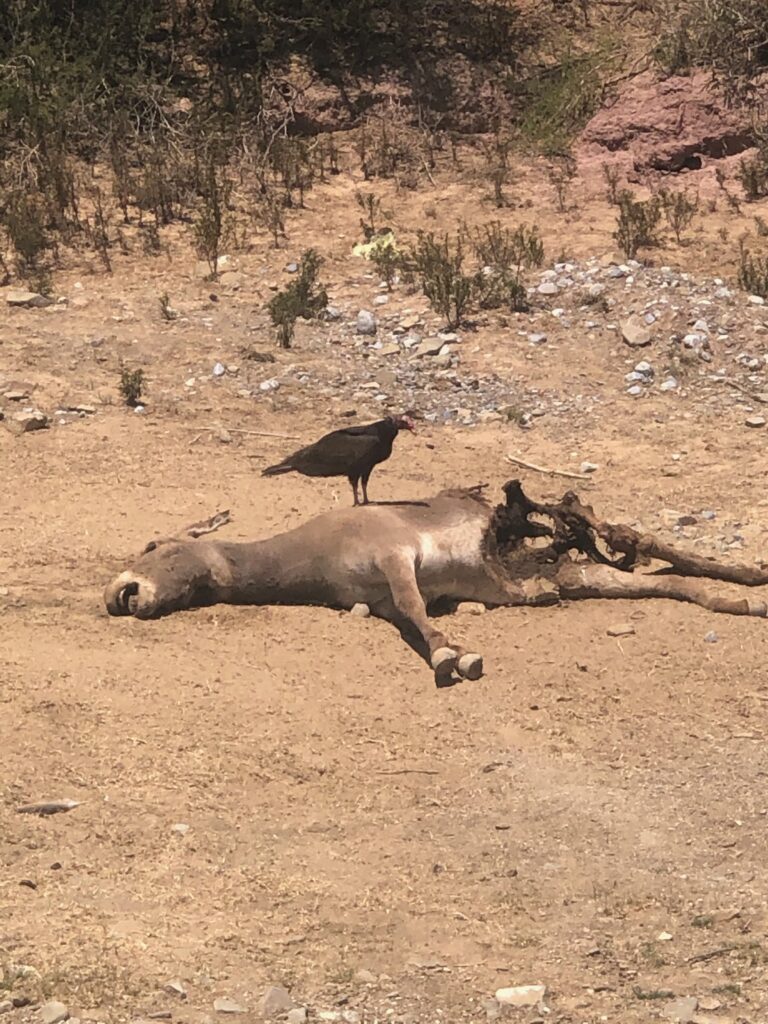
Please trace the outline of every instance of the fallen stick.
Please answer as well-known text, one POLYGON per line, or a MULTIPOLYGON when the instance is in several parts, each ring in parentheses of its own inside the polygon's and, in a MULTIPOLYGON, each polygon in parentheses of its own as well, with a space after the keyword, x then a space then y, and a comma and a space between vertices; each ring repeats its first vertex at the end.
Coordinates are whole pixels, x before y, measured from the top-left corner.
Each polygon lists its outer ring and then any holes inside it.
POLYGON ((300 439, 298 435, 290 435, 282 433, 269 432, 265 431, 258 431, 241 428, 231 427, 226 427, 222 425, 190 425, 185 428, 206 431, 218 431, 225 430, 232 433, 238 433, 251 436, 296 440, 300 439))
POLYGON ((46 816, 69 811, 80 805, 80 801, 76 801, 69 799, 43 802, 35 804, 25 805, 16 809, 17 813, 30 814, 35 814, 41 816, 46 816))
POLYGON ((378 770, 377 774, 389 775, 412 774, 433 775, 437 775, 440 773, 436 770, 416 769, 394 769, 390 770, 378 770))
POLYGON ((547 475, 554 475, 564 477, 571 479, 586 480, 591 479, 588 475, 553 469, 542 467, 525 461, 511 455, 507 454, 506 459, 512 463, 527 469, 547 475))
POLYGON ((717 380, 738 390, 744 394, 753 401, 762 404, 768 404, 768 398, 764 397, 749 390, 739 382, 731 378, 725 377, 718 377, 717 380))
POLYGON ((739 949, 739 945, 728 945, 711 950, 707 952, 697 954, 688 958, 687 963, 692 964, 706 962, 739 949))

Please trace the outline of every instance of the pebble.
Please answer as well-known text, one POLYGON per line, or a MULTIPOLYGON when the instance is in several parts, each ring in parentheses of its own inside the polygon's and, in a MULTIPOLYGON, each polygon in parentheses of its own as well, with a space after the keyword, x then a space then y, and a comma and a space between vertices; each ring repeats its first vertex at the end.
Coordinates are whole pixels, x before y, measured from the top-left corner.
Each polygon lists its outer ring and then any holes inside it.
POLYGON ((9 1000, 5 1000, 0 1003, 0 1015, 4 1014, 11 1011, 14 1007, 13 1002, 9 1000))
POLYGON ((456 610, 457 614, 481 615, 487 611, 486 606, 480 602, 467 601, 458 603, 456 610))
POLYGON ((698 1000, 694 997, 683 997, 674 1000, 664 1005, 661 1009, 661 1015, 671 1021, 681 1024, 690 1024, 694 1017, 698 1006, 698 1000))
POLYGON ((354 978, 358 981, 367 984, 375 984, 378 980, 377 976, 369 970, 365 969, 360 969, 355 972, 354 978))
POLYGON ((627 344, 631 347, 644 347, 650 344, 652 339, 652 333, 641 317, 634 315, 621 322, 620 326, 623 340, 627 344))
POLYGON ((749 416, 745 421, 745 423, 748 427, 755 428, 759 428, 765 426, 766 420, 763 416, 759 415, 749 416))
POLYGON ((329 304, 324 311, 324 318, 329 321, 338 321, 342 316, 341 310, 337 307, 329 304))
POLYGON ((356 321, 356 334, 366 336, 374 336, 377 331, 377 322, 374 314, 367 310, 359 310, 356 321))
POLYGON ((298 264, 295 262, 291 262, 285 266, 285 272, 293 274, 298 272, 298 264))
POLYGON ((181 979, 177 978, 169 980, 165 985, 164 989, 167 993, 176 995, 182 999, 186 999, 187 995, 187 991, 181 979))
POLYGON ((355 603, 349 613, 355 617, 366 618, 370 616, 370 609, 368 605, 364 603, 355 603))
POLYGON ((385 305, 389 303, 390 299, 388 294, 382 294, 376 296, 373 301, 375 305, 380 306, 385 305))
POLYGON ((704 640, 705 642, 713 644, 719 642, 719 635, 714 631, 710 631, 705 635, 704 640))
POLYGON ((190 825, 185 823, 178 823, 171 826, 171 831, 177 834, 186 835, 190 830, 190 825))
POLYGON ((537 290, 540 295, 554 295, 558 294, 560 290, 557 284, 552 281, 544 281, 539 285, 537 290))
POLYGON ((583 461, 580 466, 580 472, 584 474, 588 474, 596 472, 599 468, 599 464, 594 463, 589 461, 583 461))
POLYGON ((69 1019, 70 1015, 66 1005, 57 1001, 49 1001, 42 1005, 40 1009, 40 1018, 44 1024, 58 1024, 69 1019))
POLYGON ((609 626, 606 632, 609 637, 621 637, 635 634, 635 629, 633 625, 629 623, 621 623, 609 626))
POLYGON ((531 333, 527 335, 529 343, 534 345, 538 345, 543 344, 547 342, 547 333, 531 333))
POLYGON ((213 367, 212 374, 216 377, 221 377, 226 373, 226 369, 224 365, 220 362, 216 362, 213 367))
POLYGON ((500 1004, 515 1007, 521 1007, 536 1006, 543 1001, 547 988, 543 985, 526 985, 514 987, 497 989, 495 993, 495 998, 500 1004))
POLYGON ((662 382, 660 386, 660 390, 665 392, 672 391, 677 389, 679 385, 677 380, 673 377, 669 377, 662 382))
POLYGON ((765 304, 765 300, 762 296, 754 295, 750 295, 748 298, 748 302, 754 305, 761 306, 765 304))
POLYGON ((214 1010, 219 1013, 230 1014, 242 1014, 247 1012, 246 1008, 242 1006, 234 1000, 225 997, 215 998, 213 1005, 214 1010))
POLYGON ((259 391, 268 392, 278 390, 280 386, 280 381, 276 378, 272 378, 259 383, 259 391))
POLYGON ((261 1002, 261 1012, 264 1017, 269 1017, 284 1013, 293 1008, 294 1005, 289 992, 283 986, 270 986, 266 991, 261 1002))
POLYGON ((653 368, 649 362, 643 360, 636 364, 634 368, 635 371, 643 376, 653 376, 654 372, 653 368))
POLYGON ((303 1024, 307 1019, 307 1009, 304 1007, 290 1009, 287 1015, 288 1024, 303 1024))
POLYGON ((627 390, 627 394, 634 396, 638 396, 643 394, 643 390, 642 386, 638 384, 634 384, 629 388, 627 390))

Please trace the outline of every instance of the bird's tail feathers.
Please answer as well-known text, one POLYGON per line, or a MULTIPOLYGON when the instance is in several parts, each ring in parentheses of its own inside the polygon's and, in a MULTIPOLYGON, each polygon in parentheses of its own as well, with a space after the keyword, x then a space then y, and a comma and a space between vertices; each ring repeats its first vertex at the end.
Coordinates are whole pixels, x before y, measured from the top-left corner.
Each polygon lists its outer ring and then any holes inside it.
POLYGON ((290 472, 294 469, 293 464, 284 462, 265 468, 260 475, 264 476, 271 476, 278 475, 290 472))

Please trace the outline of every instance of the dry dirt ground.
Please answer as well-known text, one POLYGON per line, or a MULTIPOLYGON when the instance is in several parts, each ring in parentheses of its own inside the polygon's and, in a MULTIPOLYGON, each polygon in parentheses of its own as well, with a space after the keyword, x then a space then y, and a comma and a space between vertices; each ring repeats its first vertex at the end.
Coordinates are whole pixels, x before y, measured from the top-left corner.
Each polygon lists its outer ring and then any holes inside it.
MULTIPOLYGON (((5 376, 32 385, 32 400, 51 412, 75 398, 97 411, 19 438, 0 429, 2 544, 0 552, 0 958, 4 972, 0 999, 32 1000, 4 1014, 11 1023, 40 1019, 36 1003, 55 997, 85 1021, 135 1020, 163 1011, 191 1024, 214 1019, 214 999, 229 997, 256 1020, 267 985, 283 985, 312 1018, 398 1022, 485 1021, 487 1000, 499 986, 544 983, 547 1007, 508 1011, 520 1022, 637 1024, 658 1019, 675 996, 698 998, 697 1021, 759 1024, 768 1018, 766 717, 768 625, 678 604, 586 602, 550 609, 511 609, 455 618, 451 634, 485 653, 485 678, 438 692, 426 668, 387 624, 322 609, 210 608, 151 622, 108 619, 100 590, 151 539, 225 507, 234 510, 228 538, 262 537, 351 498, 346 481, 262 480, 257 470, 299 442, 237 433, 234 427, 314 438, 353 408, 362 420, 382 408, 352 383, 332 395, 309 388, 261 393, 258 383, 296 363, 331 379, 340 362, 355 375, 355 343, 326 344, 323 325, 301 327, 295 348, 267 366, 245 360, 242 345, 274 352, 261 307, 285 262, 313 242, 323 249, 332 299, 355 315, 378 291, 349 250, 359 236, 350 185, 344 182, 318 190, 279 254, 260 239, 237 259, 244 287, 229 294, 195 276, 190 256, 119 263, 112 278, 74 266, 56 280, 68 306, 2 311, 0 365, 5 376), (147 412, 138 415, 118 403, 116 384, 120 358, 148 372, 147 412), (74 811, 47 818, 16 814, 18 805, 60 796, 83 802, 74 811), (172 324, 160 320, 156 297, 166 289, 183 316, 172 324), (210 370, 217 359, 240 370, 214 381, 210 370), (610 639, 607 628, 624 620, 635 634, 610 639), (186 999, 164 990, 170 979, 181 979, 186 999)), ((512 477, 505 453, 573 470, 586 458, 600 466, 581 492, 605 517, 658 527, 669 509, 698 517, 679 541, 721 549, 731 531, 743 538, 727 556, 751 562, 765 556, 765 434, 746 428, 738 404, 707 405, 691 394, 627 398, 616 340, 563 332, 558 347, 535 351, 497 325, 471 335, 458 371, 490 365, 512 383, 584 398, 585 407, 542 417, 528 433, 512 422, 420 427, 372 477, 372 498, 418 497, 444 487, 512 477)), ((597 201, 563 224, 530 173, 528 187, 550 254, 599 255, 611 250, 612 213, 597 201)), ((396 221, 416 223, 420 204, 437 206, 437 226, 491 214, 479 198, 439 184, 436 194, 399 199, 396 221)), ((653 256, 685 269, 714 269, 712 251, 698 245, 653 256)), ((570 482, 521 471, 528 491, 543 498, 558 497, 570 482)), ((394 293, 392 307, 424 309, 422 299, 394 293)))

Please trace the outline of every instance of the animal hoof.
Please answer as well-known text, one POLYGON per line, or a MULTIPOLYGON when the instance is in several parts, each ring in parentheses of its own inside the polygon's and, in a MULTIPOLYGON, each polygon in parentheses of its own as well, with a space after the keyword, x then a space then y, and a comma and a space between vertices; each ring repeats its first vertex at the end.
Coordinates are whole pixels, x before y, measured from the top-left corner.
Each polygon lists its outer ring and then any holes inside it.
POLYGON ((481 655, 477 654, 465 654, 459 659, 457 668, 459 673, 463 678, 474 681, 480 678, 483 673, 483 659, 481 655))
POLYGON ((449 684, 451 680, 457 664, 457 656, 456 652, 449 648, 445 647, 437 650, 431 655, 431 664, 434 671, 435 681, 436 685, 441 686, 449 684))
POLYGON ((746 598, 748 610, 748 614, 752 616, 763 617, 768 617, 768 606, 764 601, 749 597, 746 598))

